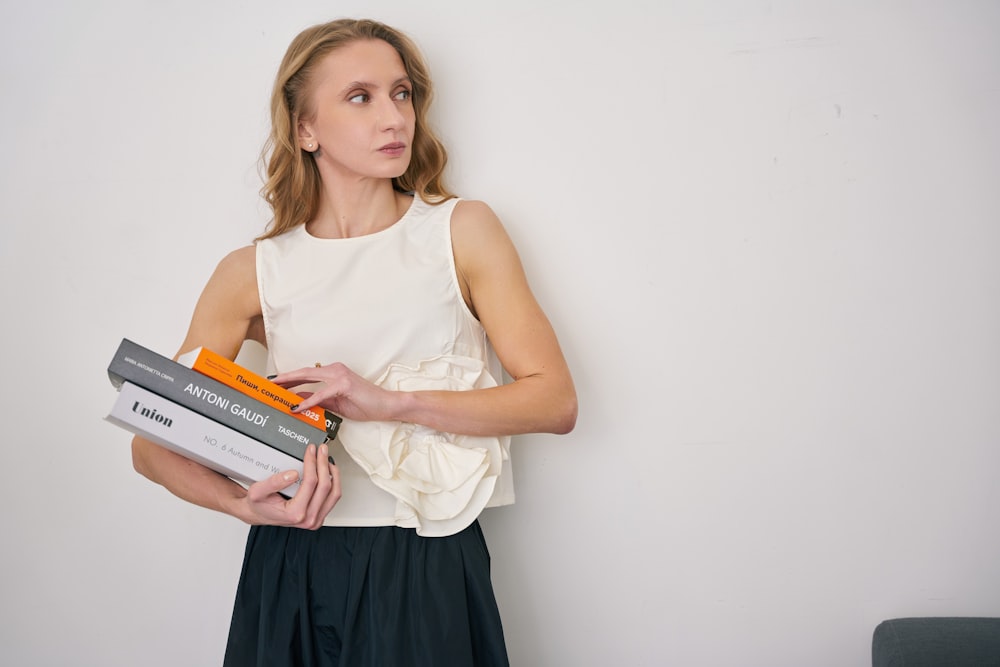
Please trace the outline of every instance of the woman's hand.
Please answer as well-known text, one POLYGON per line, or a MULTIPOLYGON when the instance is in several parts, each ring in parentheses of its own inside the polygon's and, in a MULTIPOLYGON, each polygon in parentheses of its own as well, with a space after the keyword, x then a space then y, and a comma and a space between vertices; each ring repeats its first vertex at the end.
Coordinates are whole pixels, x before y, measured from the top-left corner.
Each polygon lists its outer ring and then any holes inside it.
POLYGON ((365 379, 340 362, 323 366, 307 367, 277 375, 270 380, 293 391, 296 386, 322 382, 324 386, 313 392, 301 392, 302 401, 295 409, 295 413, 319 405, 344 418, 359 421, 386 421, 394 419, 394 408, 399 399, 398 393, 381 388, 365 379))
POLYGON ((278 493, 298 480, 298 473, 294 471, 279 473, 251 485, 243 501, 245 505, 244 520, 253 525, 276 525, 315 530, 322 526, 324 519, 341 497, 341 488, 338 467, 328 461, 329 453, 327 445, 308 445, 303 463, 303 473, 299 488, 293 498, 287 499, 278 493))

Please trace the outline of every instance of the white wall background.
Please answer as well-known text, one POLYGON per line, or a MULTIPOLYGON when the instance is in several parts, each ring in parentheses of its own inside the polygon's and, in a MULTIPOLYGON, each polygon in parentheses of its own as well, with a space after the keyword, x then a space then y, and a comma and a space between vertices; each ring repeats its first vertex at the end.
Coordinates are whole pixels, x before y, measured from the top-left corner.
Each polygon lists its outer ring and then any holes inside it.
POLYGON ((734 0, 552 4, 428 2, 39 2, 5 2, 0 27, 0 205, 5 227, 0 249, 4 357, 0 663, 35 666, 216 665, 221 659, 246 528, 231 519, 186 505, 131 472, 127 434, 101 421, 115 396, 104 370, 122 335, 171 354, 181 342, 194 301, 219 257, 257 235, 266 220, 255 162, 265 132, 268 89, 287 42, 305 26, 343 15, 372 15, 410 32, 425 51, 439 86, 436 123, 451 149, 451 182, 464 196, 486 199, 504 218, 576 372, 582 413, 573 435, 522 437, 515 445, 520 502, 484 517, 513 663, 523 666, 655 665, 860 667, 869 663, 871 630, 883 618, 907 615, 1000 615, 1000 40, 1000 4, 988 0, 767 2, 734 0))

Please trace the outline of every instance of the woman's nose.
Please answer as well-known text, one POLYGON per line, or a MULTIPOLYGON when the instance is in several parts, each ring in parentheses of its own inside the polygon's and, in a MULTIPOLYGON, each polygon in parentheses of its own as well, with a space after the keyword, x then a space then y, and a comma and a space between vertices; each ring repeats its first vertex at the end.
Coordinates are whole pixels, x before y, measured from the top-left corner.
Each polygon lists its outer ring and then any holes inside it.
POLYGON ((397 129, 403 126, 405 122, 405 116, 396 101, 391 98, 383 98, 379 105, 378 114, 378 121, 380 129, 397 129))

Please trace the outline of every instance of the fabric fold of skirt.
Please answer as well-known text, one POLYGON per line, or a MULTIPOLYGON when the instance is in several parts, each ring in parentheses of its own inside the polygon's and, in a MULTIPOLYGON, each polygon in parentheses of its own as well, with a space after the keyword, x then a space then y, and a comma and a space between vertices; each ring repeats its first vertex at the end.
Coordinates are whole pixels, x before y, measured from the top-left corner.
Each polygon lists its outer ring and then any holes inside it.
POLYGON ((503 633, 491 582, 489 554, 478 521, 461 532, 447 537, 420 538, 413 530, 395 527, 324 527, 316 531, 263 526, 251 527, 226 650, 225 667, 339 667, 508 666, 503 633))

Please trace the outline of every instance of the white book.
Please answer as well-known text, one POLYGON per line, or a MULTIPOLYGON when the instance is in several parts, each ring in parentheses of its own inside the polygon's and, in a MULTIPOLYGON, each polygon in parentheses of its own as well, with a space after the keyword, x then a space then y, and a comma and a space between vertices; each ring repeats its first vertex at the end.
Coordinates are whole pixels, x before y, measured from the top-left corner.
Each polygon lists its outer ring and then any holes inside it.
MULTIPOLYGON (((303 473, 303 464, 301 460, 241 433, 152 392, 126 381, 122 383, 118 396, 106 420, 244 484, 249 484, 269 477, 278 472, 293 470, 298 472, 300 479, 303 473)), ((299 487, 297 482, 280 492, 290 498, 299 487)))

